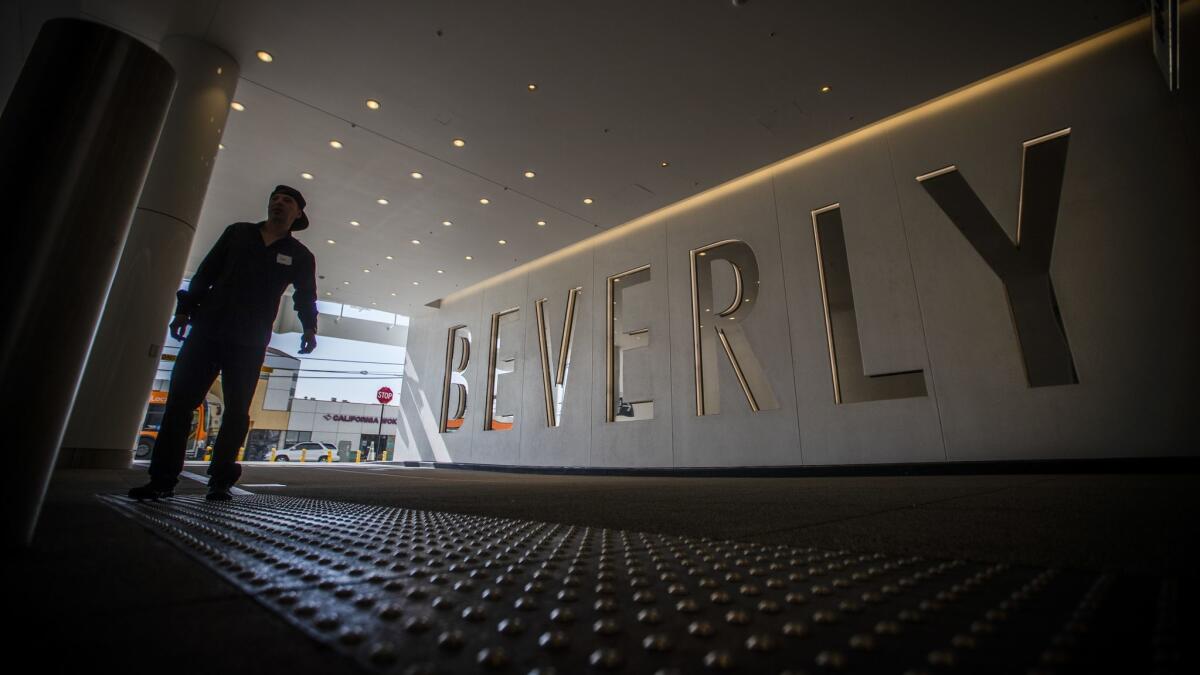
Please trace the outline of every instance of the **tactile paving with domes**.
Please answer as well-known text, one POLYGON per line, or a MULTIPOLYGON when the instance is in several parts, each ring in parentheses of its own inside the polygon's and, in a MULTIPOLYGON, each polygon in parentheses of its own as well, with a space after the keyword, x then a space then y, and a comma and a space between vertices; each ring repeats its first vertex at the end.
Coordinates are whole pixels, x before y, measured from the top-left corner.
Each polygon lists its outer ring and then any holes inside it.
POLYGON ((106 495, 99 499, 171 541, 301 630, 375 672, 418 673, 504 672, 521 673, 831 672, 942 673, 1170 672, 1178 658, 1175 629, 1176 583, 1171 581, 958 560, 934 560, 789 545, 773 545, 256 494, 220 504, 189 496, 142 503, 106 495))

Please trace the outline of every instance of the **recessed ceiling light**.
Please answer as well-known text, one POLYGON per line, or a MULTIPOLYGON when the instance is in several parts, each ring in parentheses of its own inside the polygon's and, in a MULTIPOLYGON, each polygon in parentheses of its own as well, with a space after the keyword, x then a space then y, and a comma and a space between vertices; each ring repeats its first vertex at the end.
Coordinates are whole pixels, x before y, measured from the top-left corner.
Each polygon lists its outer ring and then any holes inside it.
POLYGON ((217 74, 220 75, 223 73, 223 67, 218 67, 216 71, 217 74))
POLYGON ((261 62, 269 63, 273 61, 273 56, 269 52, 262 50, 256 52, 257 57, 261 62))
POLYGON ((463 258, 468 261, 473 260, 473 257, 469 255, 468 255, 463 258))
POLYGON ((507 243, 507 241, 502 239, 500 240, 498 240, 498 244, 502 245, 506 245, 507 243))
POLYGON ((350 220, 352 221, 349 221, 349 224, 355 227, 359 227, 360 225, 359 221, 354 220, 350 220))
POLYGON ((327 292, 329 291, 325 292, 325 296, 331 296, 331 292, 327 292))
POLYGON ((397 294, 394 292, 392 292, 391 295, 392 297, 396 297, 397 294))
POLYGON ((539 220, 535 222, 538 226, 542 226, 542 227, 546 226, 547 222, 543 220, 539 220))
POLYGON ((482 198, 479 200, 482 205, 486 205, 490 203, 490 200, 487 198, 482 198))
POLYGON ((447 220, 442 222, 442 225, 448 227, 452 225, 453 224, 452 222, 447 220))
POLYGON ((460 138, 456 138, 452 140, 452 144, 456 147, 460 148, 465 146, 465 140, 460 138))
POLYGON ((381 108, 380 102, 374 99, 366 99, 366 105, 369 109, 373 110, 377 110, 381 108))
POLYGON ((665 168, 669 166, 669 162, 667 161, 664 161, 660 162, 660 167, 661 167, 665 168))
POLYGON ((412 285, 417 286, 421 285, 419 284, 421 283, 417 281, 413 281, 412 284, 412 285))
POLYGON ((370 270, 364 268, 363 271, 365 273, 370 273, 370 270))
POLYGON ((348 281, 344 281, 343 284, 346 285, 350 285, 350 282, 348 281))
POLYGON ((302 172, 300 175, 303 179, 308 180, 313 180, 314 176, 310 173, 306 172, 302 172))
POLYGON ((377 198, 377 203, 381 205, 386 205, 389 203, 387 199, 383 198, 379 198, 378 200, 377 198))
POLYGON ((343 149, 343 144, 339 141, 335 139, 330 141, 329 144, 332 148, 337 149, 343 149))
POLYGON ((583 199, 583 203, 589 205, 593 203, 593 199, 589 197, 590 198, 585 198, 583 199))
POLYGON ((528 83, 527 87, 529 91, 536 91, 538 87, 539 86, 535 83, 528 83))
POLYGON ((524 174, 525 177, 530 179, 535 177, 536 176, 535 172, 531 171, 525 171, 524 174))
POLYGON ((423 174, 419 172, 413 172, 410 174, 412 178, 417 179, 421 179, 423 178, 423 174))
POLYGON ((241 112, 245 110, 245 106, 241 103, 237 101, 233 101, 230 106, 233 110, 241 112))
POLYGON ((336 244, 335 240, 329 239, 328 238, 327 243, 331 245, 336 244))
POLYGON ((224 145, 219 143, 218 147, 219 147, 220 150, 226 149, 224 145))
POLYGON ((390 255, 388 255, 384 257, 386 258, 385 259, 389 260, 394 260, 394 257, 390 255))
POLYGON ((418 245, 422 242, 418 241, 420 240, 415 239, 411 240, 411 243, 415 245, 418 245))
POLYGON ((441 269, 435 271, 437 272, 435 273, 440 274, 444 274, 444 270, 439 270, 441 269))
POLYGON ((821 87, 820 91, 822 92, 820 93, 827 93, 831 91, 831 87, 827 85, 821 87))

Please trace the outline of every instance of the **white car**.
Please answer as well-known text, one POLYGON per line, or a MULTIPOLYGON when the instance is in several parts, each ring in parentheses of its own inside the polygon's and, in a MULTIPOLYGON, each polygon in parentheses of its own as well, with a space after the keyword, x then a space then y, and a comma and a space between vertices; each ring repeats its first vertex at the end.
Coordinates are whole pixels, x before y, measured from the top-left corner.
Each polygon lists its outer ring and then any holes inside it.
POLYGON ((339 460, 337 447, 333 443, 308 441, 310 442, 300 442, 276 452, 274 461, 279 462, 300 461, 303 452, 306 462, 325 462, 331 460, 335 462, 339 460))

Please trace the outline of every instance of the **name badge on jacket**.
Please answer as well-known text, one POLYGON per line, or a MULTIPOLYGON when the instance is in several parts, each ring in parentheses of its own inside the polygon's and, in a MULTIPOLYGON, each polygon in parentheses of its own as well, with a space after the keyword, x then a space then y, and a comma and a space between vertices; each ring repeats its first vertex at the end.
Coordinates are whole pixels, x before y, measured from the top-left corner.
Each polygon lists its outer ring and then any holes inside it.
POLYGON ((276 262, 280 264, 287 265, 292 265, 292 258, 289 256, 281 253, 277 255, 276 262))

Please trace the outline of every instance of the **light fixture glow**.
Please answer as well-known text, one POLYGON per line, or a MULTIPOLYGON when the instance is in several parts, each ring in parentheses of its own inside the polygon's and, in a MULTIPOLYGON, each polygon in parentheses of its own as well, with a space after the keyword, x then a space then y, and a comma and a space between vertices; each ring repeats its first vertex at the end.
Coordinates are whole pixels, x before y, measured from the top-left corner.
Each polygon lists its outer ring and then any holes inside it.
POLYGON ((528 83, 527 87, 529 91, 536 91, 538 87, 539 86, 535 83, 528 83))
POLYGON ((313 180, 314 177, 313 174, 307 172, 303 172, 300 175, 303 179, 308 180, 313 180))
POLYGON ((535 222, 537 225, 542 227, 546 226, 547 222, 543 220, 539 220, 535 222))
POLYGON ((385 258, 390 261, 395 259, 394 258, 394 257, 390 255, 385 256, 385 258))
POLYGON ((452 140, 452 144, 456 147, 460 148, 465 146, 465 140, 460 138, 456 138, 452 140))
POLYGON ((469 255, 468 255, 463 258, 468 261, 473 260, 473 257, 469 255))
POLYGON ((502 245, 506 245, 507 243, 507 241, 503 239, 499 240, 498 239, 498 244, 502 245))
POLYGON ((392 292, 391 295, 392 297, 396 297, 397 294, 394 292, 392 292))
POLYGON ((490 203, 490 200, 487 198, 482 198, 479 200, 482 205, 486 205, 490 203))
POLYGON ((329 142, 330 146, 335 149, 343 149, 343 144, 339 141, 335 139, 329 142))
POLYGON ((325 296, 331 296, 331 292, 327 292, 329 291, 325 292, 325 296))
POLYGON ((241 112, 245 110, 245 106, 241 103, 237 101, 233 101, 230 106, 233 110, 241 112))
POLYGON ((447 220, 442 222, 442 225, 447 227, 452 226, 453 223, 452 222, 447 220))
POLYGON ((343 284, 346 285, 350 285, 350 282, 348 281, 344 281, 343 284))
POLYGON ((386 205, 389 203, 387 199, 383 198, 379 198, 378 200, 377 198, 377 203, 381 205, 386 205))
POLYGON ((589 197, 590 198, 585 198, 583 199, 583 203, 589 205, 593 203, 593 199, 589 197))
POLYGON ((360 225, 359 221, 354 220, 350 220, 352 221, 349 221, 349 224, 355 227, 359 227, 360 225))
POLYGON ((827 93, 831 91, 831 87, 827 85, 821 87, 820 91, 823 93, 827 93))
POLYGON ((421 179, 423 178, 423 174, 415 171, 410 174, 413 179, 421 179))
POLYGON ((422 242, 418 241, 420 240, 415 239, 411 240, 411 243, 415 245, 418 245, 422 242))
POLYGON ((435 273, 440 274, 444 274, 444 270, 439 270, 441 269, 435 271, 437 272, 435 273))
POLYGON ((669 162, 667 161, 664 161, 660 162, 660 167, 661 167, 665 168, 669 166, 669 162))
POLYGON ((366 99, 366 105, 369 109, 373 110, 377 110, 381 108, 380 102, 374 99, 366 99))
POLYGON ((531 171, 525 171, 524 174, 525 177, 531 179, 535 177, 536 176, 535 172, 531 171))
POLYGON ((261 61, 265 63, 270 63, 273 61, 273 57, 268 51, 260 50, 256 52, 257 58, 261 61))
POLYGON ((363 271, 365 273, 370 273, 370 270, 364 268, 363 271))
POLYGON ((219 143, 218 147, 220 151, 225 149, 225 147, 224 145, 219 143))
POLYGON ((421 283, 417 281, 413 281, 412 284, 412 285, 417 286, 421 285, 419 284, 421 283))
POLYGON ((336 244, 336 241, 331 239, 327 239, 327 244, 334 245, 332 244, 336 244))

